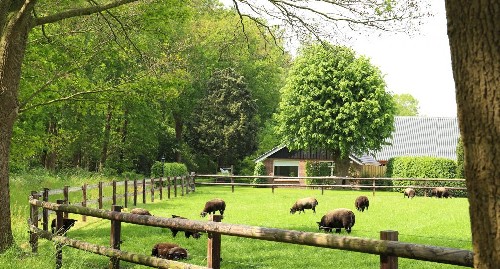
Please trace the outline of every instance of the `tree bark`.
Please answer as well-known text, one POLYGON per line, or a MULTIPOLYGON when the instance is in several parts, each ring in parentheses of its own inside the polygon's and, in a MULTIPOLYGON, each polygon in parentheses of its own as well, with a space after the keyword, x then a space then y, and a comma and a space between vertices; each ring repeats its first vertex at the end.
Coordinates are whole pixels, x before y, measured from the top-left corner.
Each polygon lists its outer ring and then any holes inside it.
POLYGON ((465 167, 465 176, 470 206, 469 210, 470 214, 475 268, 500 268, 500 169, 499 165, 500 157, 500 2, 496 0, 470 1, 465 0, 446 0, 446 7, 448 26, 448 34, 451 52, 453 74, 455 82, 459 124, 464 147, 465 167))
POLYGON ((99 166, 99 171, 102 172, 108 157, 108 149, 110 141, 111 127, 112 111, 112 107, 110 103, 109 105, 108 103, 106 120, 104 133, 103 144, 102 148, 100 161, 99 166))
MULTIPOLYGON (((31 12, 20 13, 17 19, 15 15, 10 21, 2 21, 7 25, 0 25, 2 29, 0 43, 0 232, 0 254, 14 244, 11 225, 10 197, 9 184, 9 162, 11 141, 14 123, 18 115, 19 104, 18 99, 18 92, 21 74, 21 64, 23 60, 29 31, 29 21, 31 12)), ((32 6, 30 4, 27 9, 31 10, 32 6)))

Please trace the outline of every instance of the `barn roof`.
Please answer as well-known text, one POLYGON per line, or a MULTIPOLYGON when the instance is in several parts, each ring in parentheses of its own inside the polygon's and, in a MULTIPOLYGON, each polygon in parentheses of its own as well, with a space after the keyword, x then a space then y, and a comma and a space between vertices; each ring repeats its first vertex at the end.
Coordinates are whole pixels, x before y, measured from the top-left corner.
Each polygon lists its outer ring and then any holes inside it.
MULTIPOLYGON (((458 121, 456 117, 432 117, 396 116, 394 123, 395 129, 391 137, 386 140, 390 145, 383 146, 381 150, 373 153, 360 156, 350 156, 350 159, 360 164, 371 165, 379 165, 378 161, 386 161, 392 157, 407 156, 422 156, 441 157, 456 160, 456 148, 460 134, 458 126, 458 121)), ((298 159, 329 159, 328 152, 308 151, 289 151, 283 144, 259 156, 255 161, 258 162, 270 157, 275 158, 298 159)))

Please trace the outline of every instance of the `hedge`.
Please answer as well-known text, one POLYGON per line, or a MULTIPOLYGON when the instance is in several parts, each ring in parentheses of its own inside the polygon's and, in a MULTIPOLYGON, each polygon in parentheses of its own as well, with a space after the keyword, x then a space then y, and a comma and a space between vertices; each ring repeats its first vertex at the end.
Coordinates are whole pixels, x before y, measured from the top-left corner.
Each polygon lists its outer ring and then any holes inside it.
MULTIPOLYGON (((261 162, 257 162, 255 165, 254 170, 254 176, 262 176, 266 175, 266 169, 265 165, 261 162)), ((266 178, 254 178, 252 182, 254 184, 261 184, 268 183, 268 179, 266 178)))
MULTIPOLYGON (((386 177, 399 178, 433 178, 452 179, 456 178, 457 165, 456 162, 450 159, 434 157, 396 157, 390 159, 387 164, 386 177)), ((449 181, 432 181, 418 182, 401 180, 403 181, 393 181, 393 186, 406 186, 415 185, 431 187, 436 187, 440 186, 447 187, 465 187, 465 182, 449 181)), ((466 192, 462 190, 452 190, 451 192, 453 196, 458 196, 462 197, 466 196, 466 192)), ((425 189, 416 189, 417 195, 423 196, 425 189)), ((395 188, 394 191, 402 192, 404 188, 395 188)))
MULTIPOLYGON (((174 163, 164 163, 164 167, 163 176, 166 177, 171 176, 169 177, 180 176, 184 176, 188 175, 188 170, 185 164, 173 162, 174 163)), ((162 176, 162 162, 156 161, 153 165, 151 169, 151 177, 157 178, 162 176)))

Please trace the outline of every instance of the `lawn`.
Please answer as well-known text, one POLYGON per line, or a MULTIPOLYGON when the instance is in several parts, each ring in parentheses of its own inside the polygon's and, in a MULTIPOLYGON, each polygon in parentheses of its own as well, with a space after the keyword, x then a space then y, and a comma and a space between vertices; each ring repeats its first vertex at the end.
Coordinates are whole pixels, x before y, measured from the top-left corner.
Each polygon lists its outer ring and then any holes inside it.
MULTIPOLYGON (((374 197, 369 191, 335 190, 327 190, 322 196, 319 190, 281 188, 272 193, 270 189, 241 187, 236 187, 233 194, 230 187, 198 187, 195 193, 179 197, 161 201, 157 198, 154 203, 137 204, 149 210, 155 215, 168 217, 174 214, 197 220, 208 221, 198 216, 206 200, 217 197, 225 199, 227 206, 223 222, 311 232, 318 232, 317 222, 323 214, 332 209, 342 207, 354 209, 354 199, 361 194, 370 198, 370 208, 364 212, 356 212, 356 222, 350 236, 378 239, 381 230, 395 230, 399 232, 399 241, 471 250, 471 240, 467 198, 440 199, 423 197, 404 199, 402 194, 390 192, 377 192, 374 197), (320 201, 315 215, 308 209, 305 214, 290 215, 289 210, 296 199, 313 195, 320 201)), ((360 253, 226 236, 222 236, 222 268, 375 268, 379 267, 379 256, 360 253)), ((206 233, 198 240, 184 238, 182 233, 174 239, 168 229, 140 226, 132 224, 122 224, 122 247, 120 249, 149 255, 154 244, 158 242, 175 242, 188 249, 191 258, 186 262, 206 266, 206 233)), ((53 256, 54 248, 53 244, 44 240, 40 240, 40 252, 32 255, 29 251, 27 227, 25 219, 27 215, 27 206, 14 206, 18 211, 14 213, 16 222, 14 226, 18 248, 12 250, 0 257, 0 268, 52 268, 54 264, 53 256)), ((109 245, 110 222, 88 217, 86 223, 79 221, 75 227, 67 235, 71 238, 104 245, 109 245)), ((63 251, 63 268, 107 268, 108 258, 84 252, 67 247, 63 251)), ((404 259, 399 259, 400 268, 456 268, 456 266, 404 259)), ((143 266, 121 262, 121 268, 148 268, 143 266)), ((78 215, 69 215, 73 218, 80 219, 78 215)), ((347 235, 343 230, 341 235, 347 235)), ((21 199, 16 202, 23 203, 21 199)))

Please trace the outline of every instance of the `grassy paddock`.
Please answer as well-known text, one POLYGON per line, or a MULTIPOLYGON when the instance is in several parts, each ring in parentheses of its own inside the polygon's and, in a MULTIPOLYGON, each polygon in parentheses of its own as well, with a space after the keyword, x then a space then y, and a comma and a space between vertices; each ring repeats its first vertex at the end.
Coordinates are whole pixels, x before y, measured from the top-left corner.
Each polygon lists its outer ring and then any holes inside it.
MULTIPOLYGON (((403 194, 390 192, 377 192, 374 197, 369 191, 328 190, 322 195, 320 190, 292 189, 284 188, 276 189, 273 195, 270 189, 237 187, 233 194, 230 187, 197 187, 196 192, 188 195, 167 200, 165 194, 163 202, 156 198, 154 203, 138 204, 138 207, 148 208, 154 215, 167 217, 174 214, 197 220, 207 221, 198 216, 206 200, 217 197, 223 198, 227 204, 223 222, 313 232, 318 232, 317 223, 323 214, 332 209, 342 207, 354 209, 354 200, 359 195, 367 195, 370 200, 370 209, 364 212, 356 212, 356 223, 350 236, 378 239, 380 230, 399 230, 399 241, 464 249, 471 249, 470 229, 467 200, 463 198, 443 199, 417 197, 411 200, 403 198, 403 194), (289 215, 289 209, 295 200, 307 196, 315 196, 319 202, 316 215, 309 210, 304 214, 289 215)), ((368 254, 234 237, 222 236, 222 268, 375 268, 379 267, 379 256, 368 254)), ((146 227, 130 224, 122 224, 122 250, 141 253, 149 255, 154 244, 158 242, 175 242, 188 249, 190 256, 189 263, 206 265, 206 233, 198 240, 184 238, 182 232, 174 239, 169 230, 153 227, 146 227)), ((40 252, 35 255, 29 252, 26 218, 28 209, 26 199, 15 200, 27 206, 14 206, 16 219, 15 228, 16 240, 19 246, 0 257, 0 268, 53 268, 54 264, 53 254, 54 248, 53 244, 44 240, 40 240, 40 252)), ((109 245, 110 222, 89 217, 87 223, 80 222, 68 233, 69 237, 98 244, 109 245)), ((63 251, 63 268, 103 268, 107 266, 108 258, 65 247, 63 251)), ((455 268, 455 266, 404 259, 399 259, 400 268, 455 268)), ((134 264, 121 262, 121 268, 147 268, 134 264)), ((80 219, 80 216, 71 215, 72 218, 80 219)), ((341 235, 347 235, 343 230, 341 235)))

